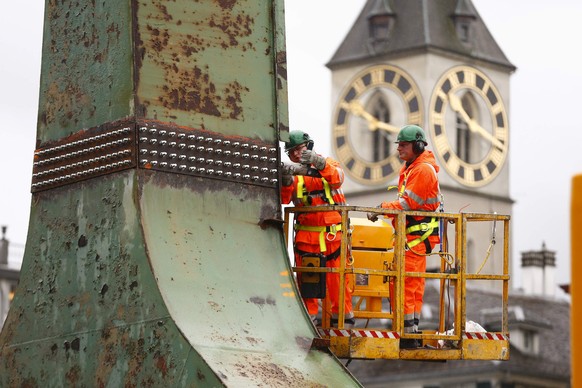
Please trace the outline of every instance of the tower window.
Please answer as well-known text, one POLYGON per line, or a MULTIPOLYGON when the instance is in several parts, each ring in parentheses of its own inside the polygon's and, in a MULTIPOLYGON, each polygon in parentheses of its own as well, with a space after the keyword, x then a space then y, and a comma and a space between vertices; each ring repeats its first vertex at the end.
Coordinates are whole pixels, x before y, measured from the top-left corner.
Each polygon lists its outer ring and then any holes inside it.
POLYGON ((471 36, 471 25, 477 20, 477 16, 474 10, 470 4, 467 0, 458 0, 457 5, 454 12, 452 16, 455 26, 457 35, 460 41, 466 44, 470 42, 471 36))
POLYGON ((470 27, 469 23, 463 22, 457 24, 457 32, 459 39, 463 42, 469 42, 470 38, 470 27))
MULTIPOLYGON (((373 141, 372 148, 373 152, 372 159, 373 162, 377 162, 385 159, 389 157, 391 153, 390 149, 391 137, 388 132, 381 130, 377 130, 373 132, 372 143, 373 141)), ((373 110, 373 116, 382 122, 386 123, 390 122, 390 116, 389 111, 383 100, 379 99, 376 103, 373 110)))
POLYGON ((370 37, 375 41, 379 41, 388 40, 389 28, 390 28, 391 16, 387 15, 375 15, 369 19, 370 37))

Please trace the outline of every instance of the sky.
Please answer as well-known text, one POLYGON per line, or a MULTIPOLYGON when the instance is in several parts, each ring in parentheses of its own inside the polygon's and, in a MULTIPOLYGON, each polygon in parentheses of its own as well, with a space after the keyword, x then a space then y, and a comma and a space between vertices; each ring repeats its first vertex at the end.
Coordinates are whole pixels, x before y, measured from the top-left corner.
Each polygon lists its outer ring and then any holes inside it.
MULTIPOLYGON (((582 173, 582 123, 580 117, 582 86, 582 1, 576 0, 472 0, 501 49, 517 68, 510 81, 510 194, 515 203, 512 219, 513 237, 511 249, 514 259, 513 274, 515 285, 519 286, 519 260, 521 252, 541 249, 544 242, 547 249, 557 253, 557 282, 562 284, 570 282, 570 214, 571 182, 574 175, 582 173)), ((17 267, 23 256, 29 220, 31 200, 30 189, 37 120, 44 0, 4 1, 0 3, 0 218, 0 225, 7 226, 6 238, 10 241, 10 262, 17 267)), ((318 145, 328 144, 331 112, 331 73, 325 66, 341 43, 363 7, 366 0, 285 0, 290 124, 291 129, 309 129, 318 145)))

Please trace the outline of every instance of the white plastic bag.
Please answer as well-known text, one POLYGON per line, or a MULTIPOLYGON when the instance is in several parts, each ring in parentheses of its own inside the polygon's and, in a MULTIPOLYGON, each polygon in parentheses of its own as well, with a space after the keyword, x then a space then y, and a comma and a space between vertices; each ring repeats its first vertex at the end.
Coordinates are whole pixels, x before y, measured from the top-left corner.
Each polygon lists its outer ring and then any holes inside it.
MULTIPOLYGON (((465 332, 480 332, 485 333, 486 331, 481 325, 473 321, 467 321, 465 325, 465 332)), ((443 348, 448 347, 457 348, 458 344, 458 341, 448 340, 438 340, 438 347, 443 348)), ((443 333, 438 332, 435 334, 444 335, 454 335, 454 325, 453 328, 443 333)))

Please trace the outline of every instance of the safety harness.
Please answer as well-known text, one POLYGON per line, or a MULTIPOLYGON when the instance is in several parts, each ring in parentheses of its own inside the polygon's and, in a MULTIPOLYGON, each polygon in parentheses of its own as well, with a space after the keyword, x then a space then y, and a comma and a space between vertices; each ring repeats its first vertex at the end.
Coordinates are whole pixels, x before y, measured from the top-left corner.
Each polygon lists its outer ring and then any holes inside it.
POLYGON ((308 231, 313 232, 319 232, 319 241, 321 253, 327 250, 325 241, 330 234, 334 237, 328 241, 334 241, 336 236, 337 232, 341 231, 341 224, 336 224, 328 226, 309 226, 295 223, 294 228, 296 230, 308 231))
POLYGON ((315 254, 312 252, 304 251, 297 248, 294 248, 295 252, 301 256, 310 256, 317 255, 323 258, 327 261, 333 260, 339 257, 341 252, 341 248, 336 249, 336 251, 328 255, 319 254, 315 254))
POLYGON ((406 229, 406 235, 418 235, 421 236, 411 241, 407 241, 407 247, 412 248, 424 241, 425 244, 427 254, 432 250, 428 237, 432 235, 439 235, 439 221, 434 217, 425 217, 419 220, 417 220, 412 217, 408 217, 407 221, 408 226, 406 229))
MULTIPOLYGON (((424 217, 418 220, 411 216, 407 217, 407 227, 405 233, 408 235, 420 236, 412 241, 408 241, 406 245, 409 250, 421 243, 424 242, 427 254, 431 252, 432 248, 428 238, 430 235, 439 236, 439 229, 440 221, 435 217, 424 217)), ((398 198, 400 198, 404 195, 407 181, 410 171, 404 174, 403 183, 398 193, 398 198)), ((436 177, 436 172, 433 166, 429 163, 424 163, 430 166, 436 177)), ((438 190, 441 197, 443 196, 440 193, 440 184, 438 190)))
POLYGON ((332 190, 328 182, 322 176, 321 178, 324 189, 322 190, 307 191, 305 185, 304 176, 298 176, 297 191, 297 198, 302 201, 303 205, 307 206, 311 205, 312 199, 314 197, 322 197, 322 199, 330 205, 334 205, 333 195, 337 191, 332 190))
MULTIPOLYGON (((323 185, 323 190, 319 190, 307 191, 305 184, 304 177, 299 174, 297 184, 297 191, 296 193, 297 199, 301 201, 303 205, 308 206, 312 204, 313 198, 320 197, 325 202, 330 205, 335 205, 336 203, 332 197, 339 192, 332 189, 327 180, 319 175, 323 185)), ((326 226, 314 226, 302 225, 297 222, 294 226, 294 230, 299 230, 313 232, 319 232, 319 243, 321 252, 325 252, 327 249, 325 241, 327 237, 330 241, 334 241, 337 232, 341 231, 341 224, 338 224, 326 226), (329 238, 330 234, 333 238, 329 238)))

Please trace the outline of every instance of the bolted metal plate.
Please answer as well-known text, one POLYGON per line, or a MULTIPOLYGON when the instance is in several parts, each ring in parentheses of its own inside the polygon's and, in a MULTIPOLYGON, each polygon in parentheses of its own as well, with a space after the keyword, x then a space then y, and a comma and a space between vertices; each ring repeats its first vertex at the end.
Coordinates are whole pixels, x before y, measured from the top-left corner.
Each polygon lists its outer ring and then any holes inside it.
POLYGON ((276 146, 248 138, 236 136, 228 137, 222 134, 208 131, 159 126, 148 124, 140 126, 138 136, 138 145, 139 151, 138 164, 141 168, 192 175, 242 183, 246 183, 270 187, 276 187, 278 183, 279 152, 276 146))
POLYGON ((214 132, 145 123, 138 125, 125 123, 125 125, 113 125, 106 129, 98 128, 79 132, 62 140, 36 150, 34 155, 33 176, 31 192, 37 192, 112 173, 130 168, 141 168, 210 178, 269 187, 277 187, 278 181, 279 152, 275 145, 243 137, 230 137, 214 132))
POLYGON ((38 149, 34 153, 33 174, 31 192, 36 192, 111 173, 135 167, 135 125, 125 123, 125 125, 113 125, 107 128, 96 128, 76 133, 59 141, 38 149))

